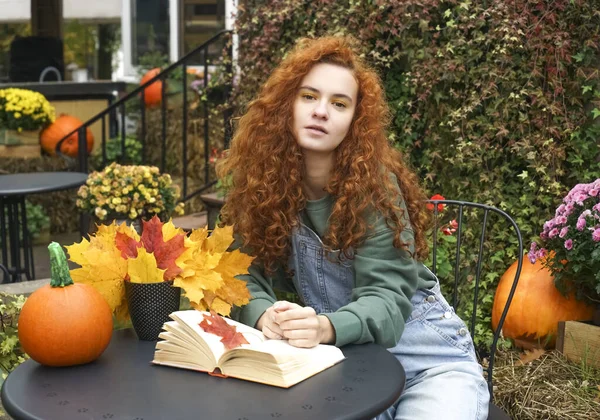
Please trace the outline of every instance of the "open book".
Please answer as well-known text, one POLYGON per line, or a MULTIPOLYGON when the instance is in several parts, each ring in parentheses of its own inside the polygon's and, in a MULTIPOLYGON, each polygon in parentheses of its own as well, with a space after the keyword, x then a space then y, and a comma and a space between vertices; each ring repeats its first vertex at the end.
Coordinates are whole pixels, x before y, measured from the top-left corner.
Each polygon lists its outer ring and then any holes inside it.
POLYGON ((227 323, 235 326, 249 343, 229 350, 222 344, 220 336, 205 331, 199 325, 204 319, 203 315, 210 313, 192 310, 174 312, 169 316, 174 320, 165 323, 159 337, 164 340, 157 342, 153 363, 194 370, 203 371, 219 376, 228 376, 285 388, 290 387, 330 367, 343 360, 344 356, 340 349, 331 345, 321 345, 311 348, 298 348, 291 345, 285 340, 276 340, 268 339, 258 330, 230 319, 224 318, 227 323))

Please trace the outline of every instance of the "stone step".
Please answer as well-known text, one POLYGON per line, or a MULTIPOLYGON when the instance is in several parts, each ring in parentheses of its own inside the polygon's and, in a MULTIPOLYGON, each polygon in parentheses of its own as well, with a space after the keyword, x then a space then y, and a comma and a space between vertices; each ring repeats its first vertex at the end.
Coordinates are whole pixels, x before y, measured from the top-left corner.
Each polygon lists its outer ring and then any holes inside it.
POLYGON ((12 283, 6 283, 0 284, 0 293, 5 293, 13 295, 29 295, 39 288, 46 284, 50 284, 50 279, 48 278, 46 279, 34 280, 28 281, 24 281, 12 283))
POLYGON ((195 213, 189 215, 173 218, 172 221, 175 226, 182 229, 187 232, 189 232, 194 229, 202 228, 207 226, 208 220, 207 211, 195 213))

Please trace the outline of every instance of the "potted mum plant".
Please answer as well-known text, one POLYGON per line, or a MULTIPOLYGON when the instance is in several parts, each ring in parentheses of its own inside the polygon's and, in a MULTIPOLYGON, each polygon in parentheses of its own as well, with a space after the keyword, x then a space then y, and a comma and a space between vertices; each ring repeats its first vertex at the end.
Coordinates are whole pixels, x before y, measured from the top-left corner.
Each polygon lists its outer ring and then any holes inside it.
POLYGON ((0 89, 0 145, 12 146, 27 145, 31 145, 35 146, 39 145, 39 133, 41 129, 55 120, 55 110, 42 94, 30 90, 14 88, 0 89))
POLYGON ((538 258, 542 258, 543 264, 550 269, 553 274, 556 286, 565 295, 573 293, 576 298, 595 305, 600 309, 600 178, 589 184, 578 184, 568 193, 556 210, 554 217, 544 223, 539 242, 532 242, 529 254, 530 259, 533 264, 538 258))
POLYGON ((122 220, 139 228, 140 220, 147 220, 156 215, 163 221, 167 220, 174 214, 181 215, 184 211, 184 203, 178 203, 179 195, 179 187, 173 183, 169 174, 160 174, 158 167, 139 165, 121 165, 117 163, 113 163, 100 171, 92 172, 88 177, 86 183, 79 188, 76 204, 78 208, 93 215, 100 221, 122 220))

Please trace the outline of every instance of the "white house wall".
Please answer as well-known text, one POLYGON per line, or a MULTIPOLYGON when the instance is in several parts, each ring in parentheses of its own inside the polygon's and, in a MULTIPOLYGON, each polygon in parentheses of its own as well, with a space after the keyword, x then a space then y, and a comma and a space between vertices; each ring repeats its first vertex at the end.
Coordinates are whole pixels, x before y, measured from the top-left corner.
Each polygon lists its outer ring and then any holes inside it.
MULTIPOLYGON (((108 20, 113 21, 119 21, 121 17, 121 4, 122 0, 63 0, 63 17, 66 19, 78 19, 104 21, 108 20)), ((31 0, 0 0, 0 23, 21 22, 28 22, 31 18, 30 7, 31 9, 31 0)))

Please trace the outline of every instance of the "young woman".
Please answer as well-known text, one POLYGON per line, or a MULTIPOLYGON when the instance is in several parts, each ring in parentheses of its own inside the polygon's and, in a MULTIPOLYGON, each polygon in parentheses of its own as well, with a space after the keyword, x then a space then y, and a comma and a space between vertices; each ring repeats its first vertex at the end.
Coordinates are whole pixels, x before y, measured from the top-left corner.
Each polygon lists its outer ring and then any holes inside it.
POLYGON ((487 418, 489 393, 467 329, 441 294, 437 278, 419 261, 426 257, 427 247, 424 232, 427 222, 424 200, 416 175, 408 169, 401 155, 387 140, 386 131, 390 118, 380 80, 354 50, 352 40, 340 37, 301 40, 274 71, 241 118, 229 152, 218 168, 220 177, 230 176, 232 185, 222 212, 222 223, 233 225, 243 251, 257 256, 249 275, 243 276, 252 295, 250 303, 234 312, 234 318, 261 330, 268 338, 287 339, 293 346, 310 347, 322 343, 338 345, 374 342, 385 346, 402 362, 408 380, 401 398, 379 419, 426 419, 438 417, 460 420, 487 418), (296 292, 304 306, 275 299, 274 288, 296 292))

